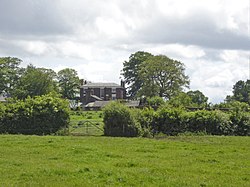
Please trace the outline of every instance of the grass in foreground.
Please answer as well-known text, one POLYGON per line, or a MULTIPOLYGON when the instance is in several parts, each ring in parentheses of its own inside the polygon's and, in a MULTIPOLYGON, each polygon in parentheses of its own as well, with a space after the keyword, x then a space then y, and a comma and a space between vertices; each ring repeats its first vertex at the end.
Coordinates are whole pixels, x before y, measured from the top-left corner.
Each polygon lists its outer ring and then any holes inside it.
POLYGON ((162 140, 131 138, 86 137, 24 136, 0 135, 0 186, 98 186, 207 186, 250 186, 250 137, 214 137, 210 136, 198 137, 170 137, 162 140))

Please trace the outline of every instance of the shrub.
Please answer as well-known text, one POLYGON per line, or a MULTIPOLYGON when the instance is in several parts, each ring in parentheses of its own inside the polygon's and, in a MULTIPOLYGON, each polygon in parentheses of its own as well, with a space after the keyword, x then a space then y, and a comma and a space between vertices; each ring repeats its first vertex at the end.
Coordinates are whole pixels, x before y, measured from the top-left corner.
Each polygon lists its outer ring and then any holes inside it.
POLYGON ((246 112, 232 112, 230 117, 234 128, 232 129, 234 129, 234 133, 235 135, 248 136, 250 135, 250 114, 246 112))
POLYGON ((199 132, 204 132, 209 134, 218 135, 229 135, 233 133, 231 120, 229 115, 220 111, 209 111, 202 110, 198 111, 185 113, 185 117, 187 125, 187 131, 192 132, 198 133, 199 132))
POLYGON ((56 132, 60 129, 68 126, 69 120, 69 115, 68 102, 50 94, 46 95, 33 98, 28 97, 27 99, 23 100, 12 100, 6 104, 5 109, 5 115, 1 117, 0 133, 21 134, 37 134, 35 135, 51 134, 56 132))
POLYGON ((155 97, 147 98, 146 100, 147 104, 151 107, 155 109, 156 109, 165 104, 164 100, 160 97, 158 96, 153 96, 155 97))
POLYGON ((136 121, 133 116, 130 109, 122 104, 117 102, 111 102, 111 103, 106 106, 105 105, 103 116, 104 114, 104 135, 109 136, 134 137, 139 136, 141 132, 141 130, 140 126, 136 121))
POLYGON ((142 128, 153 128, 154 116, 155 118, 156 112, 151 108, 145 108, 141 110, 137 109, 133 109, 133 113, 135 118, 140 124, 142 128))
POLYGON ((176 135, 179 133, 185 132, 186 130, 186 125, 183 121, 183 115, 185 111, 183 109, 179 108, 166 108, 166 107, 158 110, 153 122, 155 125, 156 131, 166 133, 164 134, 171 135, 176 135))
POLYGON ((151 107, 149 108, 145 108, 141 110, 137 109, 133 109, 132 112, 134 117, 138 123, 139 123, 142 128, 142 137, 151 137, 156 133, 155 130, 154 117, 155 119, 156 112, 151 107))

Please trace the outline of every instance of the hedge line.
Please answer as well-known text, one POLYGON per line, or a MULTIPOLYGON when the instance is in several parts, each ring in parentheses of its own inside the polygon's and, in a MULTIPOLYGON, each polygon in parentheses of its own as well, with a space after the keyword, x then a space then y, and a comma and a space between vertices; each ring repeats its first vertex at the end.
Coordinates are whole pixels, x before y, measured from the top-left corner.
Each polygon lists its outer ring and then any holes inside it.
POLYGON ((54 133, 63 128, 68 126, 69 122, 69 114, 68 105, 67 101, 63 100, 57 97, 50 94, 48 95, 40 96, 33 98, 28 98, 24 100, 11 100, 5 104, 0 103, 0 133, 19 134, 29 134, 44 135, 54 133))
POLYGON ((160 108, 156 111, 150 108, 146 108, 142 110, 130 109, 117 103, 113 103, 107 107, 104 111, 105 134, 111 136, 128 136, 128 134, 119 132, 126 126, 135 128, 133 136, 138 136, 145 135, 145 133, 150 132, 153 134, 162 133, 169 135, 176 135, 180 133, 190 132, 193 133, 200 133, 200 132, 213 135, 235 135, 250 136, 250 116, 249 112, 239 111, 233 110, 229 112, 223 112, 218 110, 212 111, 201 110, 197 111, 188 111, 182 108, 176 108, 164 107, 160 108), (109 130, 109 133, 106 132, 109 130))

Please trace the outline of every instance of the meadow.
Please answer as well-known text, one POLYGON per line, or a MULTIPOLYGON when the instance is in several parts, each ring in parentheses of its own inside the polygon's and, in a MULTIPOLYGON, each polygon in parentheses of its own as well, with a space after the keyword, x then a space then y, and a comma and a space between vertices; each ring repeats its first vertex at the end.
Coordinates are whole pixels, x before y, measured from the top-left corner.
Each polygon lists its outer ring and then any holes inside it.
POLYGON ((95 137, 91 136, 35 136, 13 135, 0 135, 0 186, 238 186, 250 186, 250 137, 216 136, 183 136, 167 137, 159 139, 133 138, 115 138, 99 136, 95 137))

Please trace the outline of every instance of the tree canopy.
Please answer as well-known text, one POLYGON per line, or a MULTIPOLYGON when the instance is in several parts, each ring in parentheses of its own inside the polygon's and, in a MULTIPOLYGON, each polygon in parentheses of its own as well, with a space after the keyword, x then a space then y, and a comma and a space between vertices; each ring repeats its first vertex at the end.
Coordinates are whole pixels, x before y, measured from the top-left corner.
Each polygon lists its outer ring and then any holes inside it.
POLYGON ((13 96, 14 96, 20 99, 24 99, 28 97, 29 96, 31 97, 44 95, 54 91, 57 92, 57 88, 56 81, 52 78, 54 78, 55 73, 53 70, 42 68, 37 68, 32 65, 29 65, 21 76, 18 81, 13 92, 13 96))
POLYGON ((185 75, 184 70, 185 70, 184 66, 181 62, 171 59, 164 55, 155 55, 157 56, 152 56, 148 58, 140 65, 139 76, 142 81, 143 79, 143 83, 139 92, 139 95, 144 95, 150 97, 154 96, 158 96, 163 97, 169 99, 177 94, 182 91, 184 87, 188 87, 189 85, 189 80, 188 76, 185 75))
POLYGON ((122 76, 123 74, 125 81, 128 85, 128 92, 130 97, 145 96, 150 97, 157 96, 164 97, 168 99, 175 95, 179 92, 183 90, 184 87, 188 87, 189 83, 188 75, 187 77, 184 72, 185 71, 184 64, 178 61, 171 59, 166 56, 162 55, 157 55, 155 56, 147 52, 139 51, 130 56, 129 61, 125 61, 123 64, 122 76))
POLYGON ((235 85, 233 87, 233 95, 231 96, 227 96, 226 99, 227 102, 234 101, 244 102, 250 104, 250 80, 245 81, 241 80, 240 80, 238 81, 237 81, 235 85))
POLYGON ((193 91, 188 91, 187 94, 191 99, 193 104, 197 104, 196 105, 201 107, 201 106, 205 107, 209 104, 207 103, 208 101, 208 97, 205 96, 201 91, 197 90, 193 91))
POLYGON ((19 68, 19 66, 22 61, 20 59, 12 57, 1 57, 0 60, 0 94, 4 93, 5 94, 10 95, 20 76, 20 75, 22 68, 19 68))
POLYGON ((73 69, 67 68, 58 72, 58 77, 60 92, 64 98, 73 99, 74 99, 79 91, 80 80, 77 74, 77 71, 73 69))
POLYGON ((139 75, 140 67, 141 64, 147 59, 153 55, 147 52, 139 51, 133 54, 129 57, 129 61, 125 61, 123 64, 122 76, 123 74, 125 81, 126 84, 128 84, 128 96, 131 98, 135 97, 142 86, 144 80, 141 79, 139 75))

